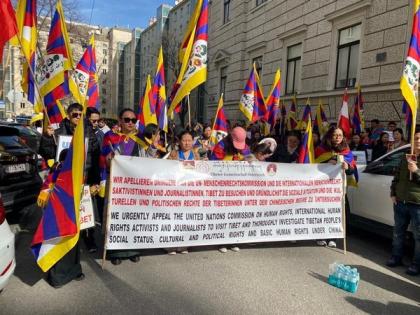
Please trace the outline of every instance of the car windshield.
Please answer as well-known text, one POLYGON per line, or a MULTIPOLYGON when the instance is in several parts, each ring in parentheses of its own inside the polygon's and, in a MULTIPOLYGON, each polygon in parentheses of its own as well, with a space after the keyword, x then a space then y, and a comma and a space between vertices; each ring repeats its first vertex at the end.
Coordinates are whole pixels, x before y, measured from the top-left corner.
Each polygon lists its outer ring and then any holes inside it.
POLYGON ((1 146, 7 149, 16 148, 21 148, 22 146, 20 142, 20 140, 18 136, 0 136, 0 148, 1 146))

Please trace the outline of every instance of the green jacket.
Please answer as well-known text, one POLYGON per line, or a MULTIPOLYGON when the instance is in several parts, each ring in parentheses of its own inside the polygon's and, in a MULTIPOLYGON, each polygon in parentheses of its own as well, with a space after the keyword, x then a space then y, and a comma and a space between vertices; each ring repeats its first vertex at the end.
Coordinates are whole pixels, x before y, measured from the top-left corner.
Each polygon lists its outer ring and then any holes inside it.
POLYGON ((410 173, 408 169, 408 165, 407 160, 403 157, 399 166, 396 170, 391 186, 391 197, 394 196, 396 197, 398 201, 414 203, 415 204, 420 204, 420 166, 420 161, 417 161, 417 165, 419 168, 416 172, 412 173, 412 180, 410 180, 410 173))

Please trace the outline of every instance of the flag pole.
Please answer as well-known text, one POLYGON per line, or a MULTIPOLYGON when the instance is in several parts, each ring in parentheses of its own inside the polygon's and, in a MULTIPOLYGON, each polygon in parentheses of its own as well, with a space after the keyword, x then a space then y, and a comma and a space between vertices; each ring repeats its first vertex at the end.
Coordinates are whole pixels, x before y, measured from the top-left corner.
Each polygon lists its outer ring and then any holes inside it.
POLYGON ((189 123, 190 131, 192 131, 191 118, 190 102, 190 94, 188 94, 187 97, 188 113, 188 119, 189 123))
MULTIPOLYGON (((343 247, 344 255, 348 254, 347 253, 347 241, 346 234, 347 230, 346 221, 346 205, 345 201, 347 181, 346 178, 346 174, 344 169, 342 169, 342 181, 343 179, 342 188, 342 223, 344 236, 343 239, 343 247)), ((341 155, 338 156, 340 164, 344 163, 344 157, 341 155)))
MULTIPOLYGON (((104 242, 104 246, 102 260, 101 267, 103 271, 105 268, 105 264, 107 249, 106 244, 108 235, 109 227, 109 213, 110 215, 109 208, 110 203, 109 192, 111 191, 111 187, 110 186, 112 183, 111 178, 112 180, 112 165, 113 160, 111 160, 110 163, 110 174, 109 179, 107 179, 109 189, 108 190, 108 194, 105 195, 107 198, 106 214, 105 219, 105 225, 104 242)), ((111 147, 112 149, 112 144, 111 147)))

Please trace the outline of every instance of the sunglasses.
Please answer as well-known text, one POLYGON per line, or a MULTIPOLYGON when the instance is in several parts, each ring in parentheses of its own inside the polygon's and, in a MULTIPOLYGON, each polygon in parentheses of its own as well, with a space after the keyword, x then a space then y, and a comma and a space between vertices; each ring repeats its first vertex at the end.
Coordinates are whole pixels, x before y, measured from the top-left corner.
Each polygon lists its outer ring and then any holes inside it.
POLYGON ((98 120, 93 120, 93 119, 89 121, 93 124, 93 123, 97 123, 100 121, 98 120))
POLYGON ((71 117, 74 118, 80 118, 82 115, 82 113, 77 113, 75 112, 71 114, 71 117))
POLYGON ((123 122, 128 124, 130 122, 134 124, 138 121, 137 120, 136 118, 131 118, 125 117, 124 119, 123 117, 123 122))

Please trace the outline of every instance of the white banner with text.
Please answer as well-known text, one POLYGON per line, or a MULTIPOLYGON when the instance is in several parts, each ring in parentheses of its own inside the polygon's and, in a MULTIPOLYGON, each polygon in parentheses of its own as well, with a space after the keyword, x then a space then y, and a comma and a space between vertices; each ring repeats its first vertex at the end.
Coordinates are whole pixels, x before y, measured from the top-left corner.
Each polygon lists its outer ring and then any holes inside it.
POLYGON ((343 175, 341 167, 329 164, 290 164, 259 162, 215 161, 177 161, 132 157, 117 155, 112 162, 108 200, 106 250, 181 247, 207 245, 317 239, 343 238, 342 202, 343 194, 343 175))

